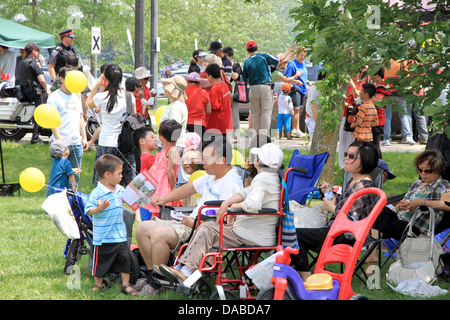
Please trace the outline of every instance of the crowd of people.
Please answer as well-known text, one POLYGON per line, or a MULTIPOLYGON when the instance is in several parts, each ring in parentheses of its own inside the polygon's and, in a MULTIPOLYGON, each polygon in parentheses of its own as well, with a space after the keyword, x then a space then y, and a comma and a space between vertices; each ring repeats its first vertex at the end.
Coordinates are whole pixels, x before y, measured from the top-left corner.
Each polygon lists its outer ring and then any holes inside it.
MULTIPOLYGON (((320 107, 320 90, 309 82, 305 59, 308 50, 293 46, 276 56, 260 52, 254 40, 247 43, 246 48, 249 56, 242 65, 233 60, 233 48, 223 46, 219 41, 212 42, 208 51, 194 50, 187 76, 173 75, 170 68, 163 71, 162 84, 169 103, 159 119, 157 133, 150 124, 133 132, 133 143, 139 152, 125 155, 118 150, 118 140, 125 114, 140 113, 149 121, 149 112, 155 93, 146 86, 151 75, 144 67, 137 68, 122 89, 123 70, 115 63, 102 65, 101 75, 85 92, 73 93, 66 88, 65 80, 67 73, 79 68, 73 43, 74 33, 69 29, 60 32, 61 44, 54 49, 49 59, 49 72, 54 82, 53 90, 47 88, 38 60, 40 47, 33 43, 26 44, 23 60, 19 63, 17 77, 24 96, 36 105, 46 102, 55 106, 61 117, 61 126, 52 129, 52 142, 49 149, 52 160, 48 196, 56 187, 77 190, 83 154, 91 145, 96 151, 93 187, 85 212, 92 216, 95 248, 94 291, 102 290, 102 278, 111 270, 122 273, 122 291, 127 294, 152 296, 160 291, 160 285, 154 279, 155 273, 183 281, 198 268, 201 257, 218 242, 218 220, 230 208, 239 208, 247 212, 258 213, 261 208, 278 208, 281 185, 278 173, 283 162, 283 151, 270 138, 270 125, 274 104, 278 109, 277 139, 284 128, 288 139, 305 135, 299 129, 301 111, 306 103, 306 127, 312 139, 320 107), (158 182, 153 196, 141 209, 135 236, 147 269, 147 278, 141 279, 133 287, 129 283, 130 265, 127 256, 127 237, 122 214, 122 193, 138 172, 148 171, 158 182), (249 148, 250 156, 244 168, 231 165, 232 145, 240 135, 238 105, 233 98, 233 83, 239 79, 248 83, 250 100, 250 127, 254 130, 249 148), (214 221, 193 225, 199 209, 207 200, 223 200, 214 221), (195 209, 181 220, 163 220, 159 215, 161 205, 193 205, 195 209), (86 136, 85 117, 87 108, 94 109, 102 124, 89 142, 86 136), (178 249, 181 243, 188 241, 192 228, 196 228, 187 250, 175 267, 167 266, 170 252, 178 249), (273 84, 278 79, 283 82, 280 95, 274 97, 273 84), (207 173, 191 182, 189 177, 201 169, 207 173), (98 147, 93 143, 98 137, 98 147)), ((339 137, 339 165, 345 170, 343 192, 332 200, 324 199, 324 208, 333 214, 325 227, 314 229, 296 229, 301 252, 293 259, 293 264, 305 280, 310 273, 306 250, 320 247, 336 215, 350 195, 363 188, 377 186, 371 174, 377 166, 383 169, 383 180, 395 178, 383 160, 380 145, 389 145, 390 121, 389 106, 374 105, 390 95, 402 99, 401 94, 385 84, 385 71, 382 66, 377 73, 362 80, 361 73, 355 74, 348 89, 339 137), (353 108, 357 108, 353 121, 347 124, 353 108)), ((380 217, 379 232, 397 239, 417 206, 423 204, 438 210, 436 221, 440 221, 446 207, 443 201, 450 201, 450 183, 441 178, 446 162, 438 151, 424 151, 414 161, 420 177, 393 211, 384 210, 380 217)), ((229 245, 274 245, 276 220, 273 216, 251 215, 227 221, 224 241, 229 245)), ((352 208, 358 215, 353 219, 365 219, 377 201, 374 195, 367 195, 355 202, 352 208)), ((402 121, 404 141, 413 145, 410 121, 402 121)), ((415 221, 415 232, 424 232, 429 216, 415 221)), ((39 128, 37 124, 31 143, 39 142, 39 128)), ((318 80, 326 79, 326 70, 320 70, 318 80)), ((426 130, 419 135, 421 143, 426 143, 426 130)), ((408 110, 413 111, 413 107, 407 106, 405 115, 409 120, 408 110)), ((0 69, 5 70, 0 54, 0 69)))

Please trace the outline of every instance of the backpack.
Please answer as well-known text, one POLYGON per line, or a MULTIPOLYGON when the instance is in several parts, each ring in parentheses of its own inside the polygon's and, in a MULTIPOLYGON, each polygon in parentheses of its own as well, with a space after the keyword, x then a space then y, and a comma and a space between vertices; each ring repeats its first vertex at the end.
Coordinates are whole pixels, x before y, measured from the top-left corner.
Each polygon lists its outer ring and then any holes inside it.
POLYGON ((137 147, 133 144, 133 132, 138 129, 148 125, 151 126, 151 120, 147 120, 142 114, 138 113, 134 113, 132 107, 132 99, 133 97, 131 93, 125 90, 126 101, 127 107, 127 111, 124 115, 124 119, 122 122, 122 128, 118 138, 118 149, 123 156, 134 154, 138 151, 137 147))

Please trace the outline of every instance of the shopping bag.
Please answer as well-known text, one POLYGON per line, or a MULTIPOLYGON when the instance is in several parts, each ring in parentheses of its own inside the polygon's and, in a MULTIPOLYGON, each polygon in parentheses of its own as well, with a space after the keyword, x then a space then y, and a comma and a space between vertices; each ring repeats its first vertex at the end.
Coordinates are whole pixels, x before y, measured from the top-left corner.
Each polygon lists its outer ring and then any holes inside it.
POLYGON ((46 212, 50 217, 53 222, 61 232, 63 234, 67 237, 71 239, 79 239, 80 235, 77 223, 72 211, 70 204, 67 197, 67 192, 65 188, 62 192, 52 194, 43 202, 41 206, 46 212))
POLYGON ((280 251, 273 254, 259 263, 255 265, 248 269, 245 273, 252 281, 259 290, 263 290, 269 286, 273 275, 273 266, 276 260, 276 258, 279 254, 283 254, 283 251, 280 251))

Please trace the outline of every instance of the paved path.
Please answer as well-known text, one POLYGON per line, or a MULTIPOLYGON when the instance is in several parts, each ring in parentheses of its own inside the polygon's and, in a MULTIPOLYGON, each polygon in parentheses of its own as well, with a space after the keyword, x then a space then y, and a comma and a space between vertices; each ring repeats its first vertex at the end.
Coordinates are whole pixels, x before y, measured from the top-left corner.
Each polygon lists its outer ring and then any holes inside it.
MULTIPOLYGON (((393 141, 390 146, 381 146, 382 152, 406 152, 419 153, 425 150, 425 145, 417 143, 415 145, 403 144, 399 143, 399 141, 393 141)), ((293 138, 292 140, 288 140, 285 137, 277 141, 282 149, 289 149, 291 150, 300 149, 309 150, 311 143, 309 140, 302 138, 293 138)), ((248 147, 250 138, 247 134, 243 133, 248 127, 248 121, 241 121, 241 132, 240 141, 238 142, 238 146, 248 147)), ((21 141, 30 141, 31 137, 31 134, 27 134, 21 141)), ((41 139, 47 141, 52 141, 47 137, 41 137, 41 139)), ((154 118, 152 115, 152 123, 156 123, 154 118)))

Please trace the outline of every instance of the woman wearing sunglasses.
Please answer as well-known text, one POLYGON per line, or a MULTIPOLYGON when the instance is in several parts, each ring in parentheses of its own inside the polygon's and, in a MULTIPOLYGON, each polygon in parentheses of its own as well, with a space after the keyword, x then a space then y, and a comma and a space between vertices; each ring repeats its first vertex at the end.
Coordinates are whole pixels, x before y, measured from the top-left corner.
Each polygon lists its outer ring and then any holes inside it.
MULTIPOLYGON (((399 240, 412 217, 417 207, 423 205, 434 209, 435 215, 435 227, 439 224, 445 211, 449 211, 449 207, 443 202, 450 201, 450 183, 446 180, 442 179, 441 175, 445 172, 446 166, 445 159, 439 150, 426 150, 415 157, 414 164, 420 177, 410 188, 401 201, 395 206, 394 210, 385 207, 378 218, 380 223, 380 231, 384 239, 392 238, 399 240)), ((428 232, 430 215, 428 214, 422 214, 416 219, 412 230, 417 234, 428 232)), ((373 227, 377 226, 376 222, 373 227)))
MULTIPOLYGON (((292 263, 304 281, 311 275, 307 253, 308 250, 315 250, 321 247, 336 216, 350 195, 364 188, 372 187, 373 185, 370 174, 376 167, 378 162, 378 152, 375 146, 371 142, 361 141, 354 141, 345 153, 345 160, 344 169, 347 173, 351 173, 353 178, 348 181, 347 185, 342 195, 338 195, 331 200, 324 198, 323 208, 334 214, 328 221, 326 226, 321 228, 300 228, 296 229, 297 237, 299 245, 299 251, 298 255, 292 257, 292 263)), ((374 194, 370 194, 357 198, 348 214, 350 219, 362 220, 368 216, 378 199, 378 196, 374 194)), ((355 240, 349 239, 342 235, 335 240, 338 242, 352 244, 355 240)), ((324 191, 327 184, 325 181, 320 188, 324 191)))

